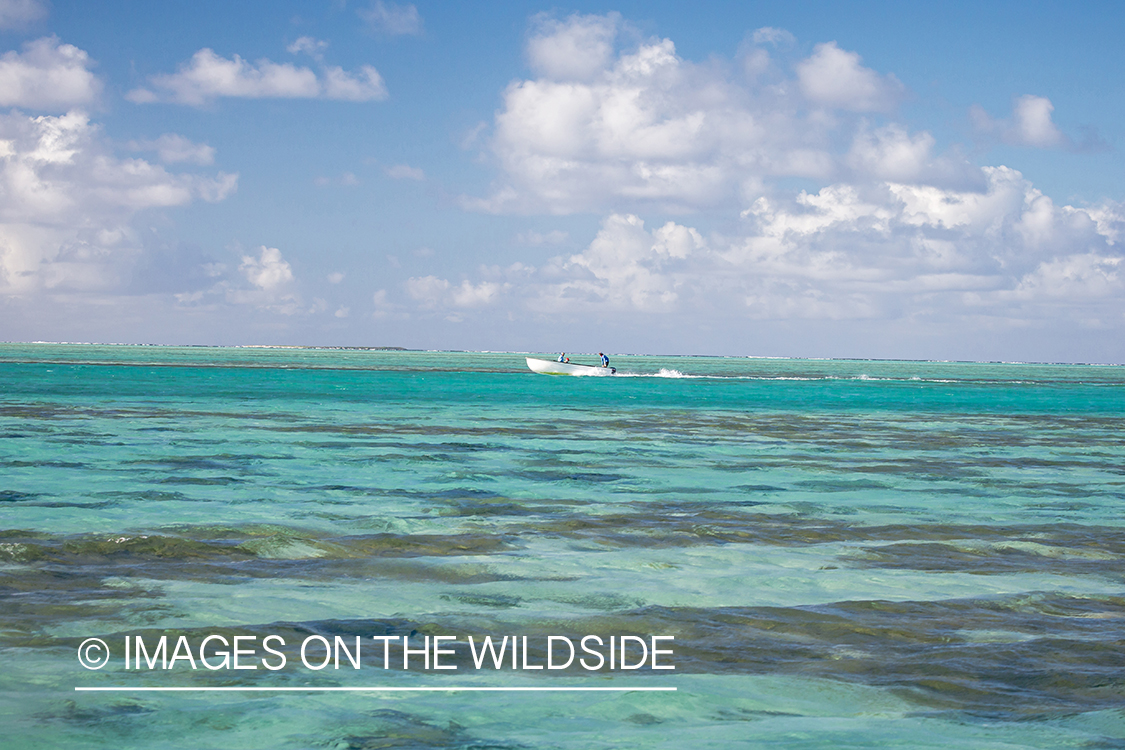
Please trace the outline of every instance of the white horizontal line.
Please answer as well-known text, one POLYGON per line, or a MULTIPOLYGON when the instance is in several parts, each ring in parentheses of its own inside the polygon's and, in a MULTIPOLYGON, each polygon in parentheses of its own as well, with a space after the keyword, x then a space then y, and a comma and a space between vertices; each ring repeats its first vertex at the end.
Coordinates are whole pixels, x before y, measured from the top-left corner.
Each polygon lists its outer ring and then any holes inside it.
POLYGON ((341 692, 532 692, 631 692, 639 691, 656 692, 676 691, 677 687, 482 687, 462 686, 438 687, 245 687, 75 687, 74 691, 95 692, 324 692, 328 691, 341 692))

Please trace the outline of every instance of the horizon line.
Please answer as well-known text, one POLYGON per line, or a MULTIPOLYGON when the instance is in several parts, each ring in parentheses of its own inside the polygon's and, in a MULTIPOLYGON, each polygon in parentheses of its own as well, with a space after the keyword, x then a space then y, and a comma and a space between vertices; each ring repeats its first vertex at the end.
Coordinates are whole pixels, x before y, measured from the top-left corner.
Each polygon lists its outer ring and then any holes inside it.
MULTIPOLYGON (((549 353, 545 350, 536 352, 500 350, 431 349, 396 346, 322 345, 312 344, 192 344, 50 341, 43 340, 29 341, 4 340, 0 345, 27 345, 130 347, 149 348, 245 349, 322 350, 414 353, 479 354, 498 354, 523 356, 549 353)), ((1125 366, 1124 362, 1022 360, 991 360, 879 357, 839 357, 808 355, 800 356, 740 354, 660 354, 629 352, 617 352, 613 356, 626 357, 661 357, 684 358, 774 360, 826 362, 899 362, 941 364, 982 364, 1005 365, 1117 367, 1125 366)), ((575 352, 583 356, 594 352, 575 352)))

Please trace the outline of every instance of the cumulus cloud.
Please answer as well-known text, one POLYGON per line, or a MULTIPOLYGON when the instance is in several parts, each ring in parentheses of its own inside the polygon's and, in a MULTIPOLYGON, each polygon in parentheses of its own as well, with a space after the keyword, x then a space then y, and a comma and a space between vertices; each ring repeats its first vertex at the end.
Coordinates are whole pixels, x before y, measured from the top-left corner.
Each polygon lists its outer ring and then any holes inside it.
POLYGON ((199 197, 207 202, 216 203, 223 200, 237 190, 238 174, 224 173, 220 172, 215 178, 196 179, 195 186, 199 197))
MULTIPOLYGON (((307 303, 302 294, 300 281, 292 266, 279 248, 260 245, 251 253, 237 252, 237 266, 229 269, 226 264, 214 263, 209 268, 209 282, 204 288, 174 295, 179 307, 211 312, 236 309, 255 312, 266 317, 258 317, 259 322, 269 320, 278 315, 293 318, 307 318, 330 315, 335 318, 347 318, 350 314, 350 307, 343 305, 333 305, 328 300, 314 296, 307 303)), ((330 284, 339 284, 346 276, 341 272, 332 272, 325 277, 330 284)), ((276 326, 276 321, 268 325, 276 326)))
POLYGON ((405 290, 410 297, 426 306, 431 307, 438 305, 450 287, 449 281, 432 275, 421 277, 411 277, 404 284, 405 290))
POLYGON ((874 179, 901 182, 919 182, 929 184, 971 186, 983 190, 984 184, 980 171, 955 150, 942 154, 936 154, 936 140, 927 130, 912 134, 900 125, 892 123, 875 129, 862 125, 855 135, 844 161, 853 171, 853 177, 862 180, 874 179))
MULTIPOLYGON (((409 297, 417 301, 427 308, 451 307, 462 308, 484 307, 494 304, 503 292, 510 288, 510 284, 485 281, 475 284, 465 279, 460 285, 453 285, 448 280, 432 275, 421 277, 410 277, 403 286, 409 297)), ((385 294, 376 295, 376 305, 385 304, 385 294)))
POLYGON ((912 180, 920 176, 931 161, 935 139, 926 131, 911 136, 903 127, 893 124, 874 131, 864 130, 857 134, 849 154, 849 162, 859 170, 879 178, 901 181, 912 180))
POLYGON ((131 269, 143 251, 142 242, 131 221, 142 210, 186 205, 196 199, 220 201, 237 187, 237 175, 220 173, 213 176, 175 174, 142 159, 118 159, 107 146, 98 127, 81 111, 59 116, 29 117, 16 112, 0 116, 0 290, 7 294, 29 294, 46 289, 112 289, 126 283, 131 269))
MULTIPOLYGON (((721 252, 724 261, 753 272, 747 288, 747 305, 757 317, 783 317, 794 314, 792 300, 805 298, 818 301, 808 309, 816 316, 893 318, 925 312, 944 315, 1012 315, 1011 303, 1019 290, 1037 286, 1044 294, 1020 296, 1025 303, 1042 303, 1049 287, 1051 296, 1066 296, 1076 308, 1089 304, 1092 294, 1104 297, 1108 289, 1105 273, 1074 274, 1075 284, 1068 290, 1054 283, 1056 268, 1114 268, 1123 253, 1086 209, 1055 205, 1014 170, 1002 167, 983 169, 988 188, 980 192, 948 190, 930 186, 888 183, 865 190, 849 185, 831 185, 815 193, 800 193, 791 207, 776 206, 761 198, 748 213, 756 231, 721 252)), ((1020 315, 1045 317, 1046 311, 1027 306, 1020 315)), ((1122 218, 1117 210, 1113 222, 1119 226, 1122 218)), ((1118 305, 1123 288, 1117 285, 1118 305)))
MULTIPOLYGON (((531 315, 589 314, 686 315, 693 321, 713 316, 737 327, 737 320, 866 321, 883 325, 898 321, 939 320, 946 331, 991 326, 1001 329, 1025 325, 1089 325, 1092 320, 1120 328, 1125 309, 1125 206, 1109 202, 1088 208, 1056 204, 1014 170, 1000 166, 980 169, 980 191, 904 182, 833 183, 817 190, 757 198, 744 212, 741 232, 706 236, 688 224, 667 221, 652 230, 633 214, 610 214, 582 253, 555 257, 538 268, 482 269, 481 280, 510 285, 503 293, 531 315)), ((453 286, 436 276, 416 280, 410 296, 434 306, 448 303, 453 286)))
POLYGON ((507 287, 506 285, 485 281, 475 285, 465 279, 460 286, 452 288, 450 300, 454 306, 461 307, 474 307, 485 306, 493 304, 507 287))
POLYGON ((1071 151, 1084 152, 1094 152, 1112 150, 1092 127, 1081 127, 1082 137, 1076 140, 1064 133, 1053 121, 1054 104, 1048 98, 1029 94, 1014 99, 1011 117, 1006 119, 994 119, 978 104, 970 108, 970 119, 978 135, 988 138, 999 138, 1003 143, 1038 148, 1060 148, 1071 151))
POLYGON ((754 31, 751 37, 754 44, 768 44, 778 46, 795 44, 796 40, 793 34, 787 30, 771 27, 763 27, 754 31))
POLYGON ((419 35, 422 31, 422 19, 417 9, 413 4, 399 5, 376 0, 369 8, 356 10, 359 17, 364 20, 370 29, 377 33, 391 36, 408 35, 419 35))
POLYGON ((502 109, 496 114, 490 148, 502 175, 487 198, 464 198, 464 206, 480 211, 567 213, 608 208, 636 210, 646 206, 679 212, 733 206, 742 197, 761 192, 765 182, 781 176, 828 180, 858 172, 879 180, 943 173, 948 181, 966 177, 957 160, 940 154, 930 134, 872 128, 860 114, 890 111, 905 92, 897 79, 862 66, 859 55, 831 43, 818 45, 812 55, 786 70, 778 69, 763 46, 790 44, 793 36, 777 28, 760 29, 741 52, 745 70, 714 63, 698 64, 680 58, 671 39, 650 39, 630 48, 617 49, 621 21, 617 16, 571 16, 562 20, 539 17, 527 44, 528 60, 537 78, 513 82, 504 92, 502 109), (853 142, 852 153, 841 152, 836 144, 853 142))
POLYGON ((39 0, 0 0, 0 29, 20 29, 35 21, 45 18, 48 14, 47 4, 39 0))
POLYGON ((166 133, 153 140, 130 141, 128 147, 135 151, 149 151, 156 152, 160 160, 167 164, 186 162, 201 165, 210 165, 214 162, 215 149, 205 144, 193 142, 185 137, 174 133, 166 133))
POLYGON ((49 36, 25 43, 22 52, 10 51, 0 55, 0 106, 17 107, 52 112, 63 112, 74 107, 90 105, 99 98, 102 88, 101 83, 90 70, 92 64, 86 52, 72 45, 62 44, 56 36, 49 36))
POLYGON ((230 272, 220 263, 213 273, 210 285, 192 292, 174 295, 180 307, 210 308, 232 306, 254 309, 277 315, 292 316, 301 314, 314 315, 325 312, 329 306, 325 300, 314 299, 311 306, 305 305, 296 289, 296 279, 291 266, 278 248, 258 247, 256 254, 242 254, 236 272, 230 272))
POLYGON ((1013 111, 1013 125, 1010 136, 1013 141, 1026 145, 1041 147, 1057 146, 1064 142, 1065 137, 1052 121, 1051 114, 1054 108, 1050 100, 1044 97, 1025 95, 1016 101, 1013 111))
POLYGON ((901 83, 892 75, 883 76, 873 70, 862 66, 860 56, 856 53, 840 49, 834 41, 816 45, 813 55, 797 65, 796 69, 801 90, 808 99, 814 103, 859 112, 888 111, 894 108, 902 97, 905 90, 901 83))
POLYGON ((387 99, 388 94, 383 79, 376 69, 369 65, 362 65, 357 72, 350 73, 337 66, 325 68, 323 76, 322 94, 323 98, 356 102, 387 99))
POLYGON ((613 307, 630 307, 640 310, 670 309, 678 299, 677 290, 685 281, 674 269, 686 267, 685 260, 705 246, 697 230, 670 222, 651 232, 645 230, 643 221, 636 216, 614 214, 605 219, 599 232, 588 248, 582 253, 571 256, 561 265, 561 272, 575 277, 554 286, 552 296, 555 302, 567 298, 604 302, 613 307))
POLYGON ((611 199, 645 199, 695 205, 716 201, 733 179, 728 151, 741 151, 750 159, 756 142, 771 137, 753 115, 728 107, 733 93, 720 86, 704 93, 692 80, 694 71, 677 57, 672 43, 665 39, 622 56, 593 83, 544 79, 514 83, 504 94, 505 107, 497 116, 493 148, 509 182, 484 201, 469 202, 470 207, 495 211, 543 209, 560 214, 604 204, 611 199))
POLYGON ((323 51, 329 46, 327 42, 310 36, 302 36, 286 47, 286 50, 292 54, 296 54, 305 53, 319 61, 323 59, 323 51))
POLYGON ((189 62, 180 65, 177 73, 157 75, 149 79, 150 87, 131 90, 125 97, 136 103, 165 101, 202 107, 218 98, 320 98, 353 101, 381 100, 387 98, 387 91, 381 76, 373 66, 363 65, 355 72, 348 72, 339 67, 323 67, 319 75, 311 69, 286 63, 281 64, 265 59, 250 63, 236 54, 229 59, 219 56, 212 49, 204 48, 195 53, 189 62))
POLYGON ((537 29, 527 43, 527 56, 532 69, 546 78, 558 81, 584 81, 592 79, 609 65, 614 53, 614 40, 617 34, 620 17, 612 13, 606 16, 575 14, 565 21, 559 21, 543 14, 537 18, 537 29))
POLYGON ((294 277, 289 263, 283 259, 281 252, 278 248, 269 248, 263 245, 259 249, 259 256, 244 255, 239 270, 254 286, 263 291, 273 291, 293 281, 294 277))

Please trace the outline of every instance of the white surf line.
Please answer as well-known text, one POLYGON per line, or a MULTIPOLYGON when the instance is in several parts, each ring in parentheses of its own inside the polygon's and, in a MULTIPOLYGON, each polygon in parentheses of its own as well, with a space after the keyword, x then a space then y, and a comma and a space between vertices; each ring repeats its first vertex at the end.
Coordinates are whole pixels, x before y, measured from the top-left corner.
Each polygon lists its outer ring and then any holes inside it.
POLYGON ((677 687, 485 687, 463 686, 439 687, 232 687, 228 686, 216 687, 77 687, 73 690, 81 692, 672 692, 677 691, 677 687))

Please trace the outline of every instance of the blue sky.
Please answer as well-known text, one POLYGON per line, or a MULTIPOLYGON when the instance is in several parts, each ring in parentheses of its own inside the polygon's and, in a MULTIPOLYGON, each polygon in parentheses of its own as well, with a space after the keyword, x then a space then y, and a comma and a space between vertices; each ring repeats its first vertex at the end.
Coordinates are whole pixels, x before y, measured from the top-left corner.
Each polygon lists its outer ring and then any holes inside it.
POLYGON ((791 3, 445 4, 372 2, 230 3, 53 2, 0 0, 0 339, 203 344, 287 344, 796 356, 1125 362, 1125 209, 1122 182, 1121 12, 1116 4, 1008 3, 791 3))

